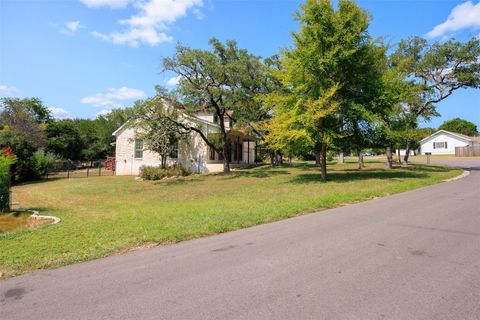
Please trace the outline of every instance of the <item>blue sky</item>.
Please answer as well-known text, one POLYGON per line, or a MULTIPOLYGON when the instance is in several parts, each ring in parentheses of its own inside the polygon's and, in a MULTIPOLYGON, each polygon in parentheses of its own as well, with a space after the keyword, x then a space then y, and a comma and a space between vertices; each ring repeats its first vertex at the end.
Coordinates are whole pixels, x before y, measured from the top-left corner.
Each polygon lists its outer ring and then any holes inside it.
MULTIPOLYGON (((177 42, 200 48, 207 48, 209 39, 214 36, 222 40, 233 39, 238 41, 239 46, 263 57, 277 53, 278 49, 291 45, 291 32, 297 29, 298 25, 293 19, 293 14, 301 2, 290 0, 277 1, 271 0, 254 1, 242 0, 69 0, 59 1, 41 0, 0 0, 0 96, 40 97, 57 117, 93 117, 112 108, 131 105, 134 100, 152 95, 156 84, 167 86, 173 84, 172 75, 161 73, 161 57, 170 56, 177 42)), ((453 36, 462 41, 480 34, 480 1, 451 1, 433 0, 417 1, 366 0, 357 2, 372 14, 371 33, 373 37, 384 37, 393 43, 407 37, 417 35, 426 36, 433 40, 443 40, 453 36)), ((437 126, 447 119, 461 117, 476 123, 480 129, 480 90, 461 90, 437 106, 442 116, 433 120, 427 126, 437 126)))

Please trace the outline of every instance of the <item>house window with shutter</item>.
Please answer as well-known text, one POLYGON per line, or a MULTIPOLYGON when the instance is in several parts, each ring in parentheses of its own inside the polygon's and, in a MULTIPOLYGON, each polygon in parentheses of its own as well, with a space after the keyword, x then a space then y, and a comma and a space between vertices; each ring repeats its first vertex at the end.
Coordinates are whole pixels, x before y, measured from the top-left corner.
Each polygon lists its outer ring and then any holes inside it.
POLYGON ((447 142, 434 142, 433 144, 433 148, 436 149, 447 149, 447 142))

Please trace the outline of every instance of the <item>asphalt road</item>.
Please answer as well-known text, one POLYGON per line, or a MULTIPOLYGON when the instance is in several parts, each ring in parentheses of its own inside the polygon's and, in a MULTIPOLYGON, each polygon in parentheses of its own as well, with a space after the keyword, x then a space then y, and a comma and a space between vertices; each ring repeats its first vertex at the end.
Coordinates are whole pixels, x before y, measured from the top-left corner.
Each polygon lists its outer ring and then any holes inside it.
POLYGON ((480 319, 480 161, 466 161, 458 165, 472 168, 471 174, 466 178, 375 200, 220 235, 88 262, 0 281, 0 320, 31 319, 236 319, 480 319))

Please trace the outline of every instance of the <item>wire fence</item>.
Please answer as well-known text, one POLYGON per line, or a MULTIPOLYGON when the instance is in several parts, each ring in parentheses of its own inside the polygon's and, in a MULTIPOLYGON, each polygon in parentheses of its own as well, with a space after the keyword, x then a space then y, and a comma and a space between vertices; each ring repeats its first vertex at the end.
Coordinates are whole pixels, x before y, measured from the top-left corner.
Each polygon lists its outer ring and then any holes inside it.
POLYGON ((45 177, 47 179, 55 179, 64 178, 68 179, 73 178, 85 178, 103 176, 111 176, 115 175, 115 165, 112 166, 108 159, 104 160, 89 161, 91 160, 79 161, 65 160, 57 161, 49 171, 45 177))

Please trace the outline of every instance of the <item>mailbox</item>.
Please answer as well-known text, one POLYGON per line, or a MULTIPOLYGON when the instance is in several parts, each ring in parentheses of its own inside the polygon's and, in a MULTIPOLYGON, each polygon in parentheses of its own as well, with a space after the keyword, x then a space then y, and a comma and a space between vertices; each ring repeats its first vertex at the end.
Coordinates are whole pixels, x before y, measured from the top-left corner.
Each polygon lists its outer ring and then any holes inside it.
POLYGON ((430 162, 431 154, 433 153, 429 152, 425 152, 425 154, 427 157, 427 164, 431 163, 430 162))

